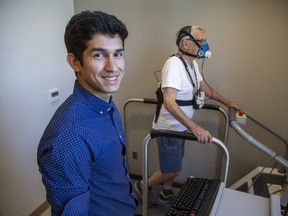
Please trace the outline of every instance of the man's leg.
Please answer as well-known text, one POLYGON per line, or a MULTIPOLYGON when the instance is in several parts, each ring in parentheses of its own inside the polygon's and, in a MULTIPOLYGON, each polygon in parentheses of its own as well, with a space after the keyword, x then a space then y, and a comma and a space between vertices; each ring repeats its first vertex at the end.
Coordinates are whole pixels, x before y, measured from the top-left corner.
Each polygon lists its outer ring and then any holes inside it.
POLYGON ((155 172, 155 176, 151 176, 150 181, 150 185, 155 184, 163 182, 163 186, 161 191, 159 195, 159 200, 163 203, 172 203, 176 197, 172 189, 173 183, 176 177, 177 177, 181 174, 182 166, 182 162, 184 154, 184 150, 185 140, 175 138, 163 137, 157 137, 157 141, 159 153, 159 157, 160 167, 161 171, 155 172))
POLYGON ((176 177, 180 175, 180 172, 163 173, 159 170, 155 172, 154 172, 152 176, 148 179, 148 185, 150 186, 155 185, 161 183, 163 183, 163 187, 166 188, 172 188, 173 182, 176 177))

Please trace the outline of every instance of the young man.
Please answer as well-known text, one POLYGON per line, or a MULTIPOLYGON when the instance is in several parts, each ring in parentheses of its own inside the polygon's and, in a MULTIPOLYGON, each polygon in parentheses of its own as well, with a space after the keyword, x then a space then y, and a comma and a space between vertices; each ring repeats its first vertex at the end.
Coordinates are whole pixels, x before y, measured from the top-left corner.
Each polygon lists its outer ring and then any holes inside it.
MULTIPOLYGON (((177 39, 176 43, 178 47, 178 52, 167 60, 162 70, 161 81, 161 86, 163 94, 163 105, 161 108, 158 119, 155 117, 152 128, 158 130, 170 130, 183 132, 188 130, 196 136, 199 143, 211 143, 212 137, 210 133, 195 123, 192 119, 194 112, 193 105, 195 101, 195 97, 204 91, 207 97, 215 100, 229 107, 239 108, 237 103, 227 100, 204 81, 199 71, 197 62, 194 59, 209 57, 211 55, 203 27, 198 26, 184 26, 177 34, 177 39)), ((175 178, 181 174, 182 165, 182 161, 184 154, 184 146, 185 140, 173 138, 161 137, 157 137, 156 140, 158 145, 160 166, 160 170, 155 172, 148 180, 149 189, 148 192, 148 204, 151 206, 157 206, 157 201, 152 193, 151 186, 156 184, 163 183, 163 187, 158 199, 164 203, 172 203, 175 197, 172 191, 172 185, 175 178)), ((138 194, 142 195, 143 182, 136 182, 135 187, 138 194)))
POLYGON ((126 162, 126 140, 119 113, 112 99, 112 94, 118 90, 124 74, 125 63, 124 58, 124 42, 128 34, 125 24, 112 15, 99 11, 85 11, 73 16, 66 27, 65 36, 65 42, 67 49, 67 61, 76 74, 76 79, 73 94, 58 108, 44 132, 38 148, 38 163, 47 194, 47 199, 52 209, 52 215, 60 215, 67 216, 78 215, 109 216, 114 215, 125 216, 134 215, 137 205, 137 201, 133 194, 126 162))

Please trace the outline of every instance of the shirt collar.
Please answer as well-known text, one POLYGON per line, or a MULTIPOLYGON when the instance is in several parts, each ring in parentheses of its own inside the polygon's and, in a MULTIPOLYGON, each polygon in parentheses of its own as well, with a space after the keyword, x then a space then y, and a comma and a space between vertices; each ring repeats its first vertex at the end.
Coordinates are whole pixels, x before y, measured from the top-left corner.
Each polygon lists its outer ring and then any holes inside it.
POLYGON ((110 98, 109 102, 107 102, 94 95, 79 84, 79 83, 76 79, 74 87, 73 94, 78 98, 84 103, 97 113, 102 114, 106 113, 111 110, 115 110, 114 109, 115 104, 114 104, 112 96, 110 98))

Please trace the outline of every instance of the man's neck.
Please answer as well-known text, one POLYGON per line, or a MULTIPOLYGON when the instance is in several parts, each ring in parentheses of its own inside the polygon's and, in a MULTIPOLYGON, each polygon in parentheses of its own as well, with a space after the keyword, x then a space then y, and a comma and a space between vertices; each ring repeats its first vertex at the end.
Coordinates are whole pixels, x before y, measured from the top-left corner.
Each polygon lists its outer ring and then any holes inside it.
POLYGON ((178 51, 177 54, 181 56, 189 65, 192 69, 193 65, 193 61, 195 58, 196 57, 192 57, 184 54, 180 51, 178 51))

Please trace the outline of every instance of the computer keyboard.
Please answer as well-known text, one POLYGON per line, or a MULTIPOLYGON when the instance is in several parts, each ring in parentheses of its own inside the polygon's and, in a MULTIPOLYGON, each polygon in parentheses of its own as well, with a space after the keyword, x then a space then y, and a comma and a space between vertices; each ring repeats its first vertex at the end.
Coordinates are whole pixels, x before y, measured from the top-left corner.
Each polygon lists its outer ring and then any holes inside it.
POLYGON ((186 181, 177 196, 175 200, 169 209, 167 216, 206 216, 209 214, 210 210, 213 205, 215 198, 217 195, 219 187, 222 182, 218 179, 211 179, 203 178, 189 177, 186 181))

